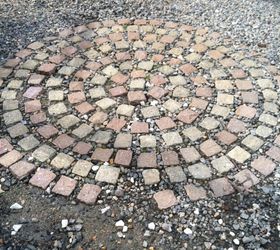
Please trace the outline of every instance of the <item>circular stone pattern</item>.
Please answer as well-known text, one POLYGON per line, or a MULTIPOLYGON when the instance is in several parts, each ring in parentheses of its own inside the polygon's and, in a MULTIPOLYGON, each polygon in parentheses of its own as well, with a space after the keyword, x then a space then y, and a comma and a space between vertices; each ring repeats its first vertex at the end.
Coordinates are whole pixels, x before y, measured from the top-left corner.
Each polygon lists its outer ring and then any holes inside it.
POLYGON ((157 192, 154 197, 160 208, 167 208, 177 203, 173 190, 161 190, 164 185, 181 182, 185 189, 185 195, 194 200, 214 196, 218 197, 249 189, 263 178, 272 173, 280 159, 280 142, 278 122, 279 106, 279 70, 256 52, 239 49, 232 45, 230 39, 223 40, 219 34, 206 28, 196 29, 190 26, 159 20, 123 20, 96 22, 61 31, 58 36, 50 37, 31 44, 3 64, 0 69, 1 103, 1 128, 6 135, 0 140, 0 163, 3 169, 8 168, 17 179, 27 178, 30 184, 64 196, 75 194, 79 200, 91 204, 95 202, 103 184, 114 184, 136 175, 146 185, 152 185, 157 192))

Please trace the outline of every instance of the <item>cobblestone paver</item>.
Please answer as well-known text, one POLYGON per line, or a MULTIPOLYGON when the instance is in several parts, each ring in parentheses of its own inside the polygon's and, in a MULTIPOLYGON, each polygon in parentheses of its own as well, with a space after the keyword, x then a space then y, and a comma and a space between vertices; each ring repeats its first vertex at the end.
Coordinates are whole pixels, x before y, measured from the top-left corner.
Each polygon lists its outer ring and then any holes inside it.
MULTIPOLYGON (((1 125, 7 132, 4 138, 0 138, 0 168, 9 169, 18 180, 28 178, 31 185, 42 188, 59 195, 67 196, 74 195, 79 200, 88 204, 95 204, 104 185, 115 185, 123 177, 136 173, 140 175, 144 184, 156 188, 159 182, 181 183, 185 188, 185 194, 192 201, 206 198, 210 196, 219 197, 250 188, 272 173, 280 162, 279 111, 279 70, 258 54, 246 52, 233 46, 230 40, 221 40, 218 33, 205 29, 159 20, 123 20, 94 22, 77 29, 62 30, 57 37, 47 37, 40 42, 40 46, 30 45, 29 49, 19 51, 15 56, 16 64, 6 63, 0 66, 1 98, 1 125), (37 56, 44 53, 44 57, 37 56)), ((173 190, 158 190, 153 197, 161 210, 179 203, 173 190)))

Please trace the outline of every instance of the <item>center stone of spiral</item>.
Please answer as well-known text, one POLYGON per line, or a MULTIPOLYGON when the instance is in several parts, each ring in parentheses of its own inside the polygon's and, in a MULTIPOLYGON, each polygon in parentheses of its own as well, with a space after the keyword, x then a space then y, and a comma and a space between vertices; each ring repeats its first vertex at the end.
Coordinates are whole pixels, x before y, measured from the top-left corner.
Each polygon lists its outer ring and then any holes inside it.
MULTIPOLYGON (((265 131, 264 126, 272 130, 277 123, 277 119, 273 114, 266 112, 259 114, 259 95, 264 96, 266 103, 277 99, 277 93, 273 91, 273 82, 261 72, 262 63, 252 56, 248 55, 223 42, 217 33, 210 33, 207 28, 195 29, 190 26, 156 20, 139 20, 132 23, 128 20, 117 23, 111 21, 97 22, 62 31, 58 37, 49 37, 40 42, 36 42, 16 54, 17 58, 7 62, 0 72, 8 89, 2 92, 4 115, 4 122, 10 137, 15 138, 25 157, 32 156, 36 165, 40 167, 30 181, 33 185, 45 188, 53 181, 56 175, 62 175, 62 180, 55 185, 53 192, 64 195, 69 195, 77 185, 77 180, 116 184, 120 176, 141 176, 147 186, 167 181, 172 183, 187 182, 186 191, 192 200, 206 197, 205 189, 208 184, 215 196, 231 194, 237 184, 246 189, 258 183, 256 170, 265 175, 270 174, 276 166, 269 158, 258 158, 258 150, 264 145, 265 131), (60 187, 67 182, 73 188, 65 193, 60 187), (24 108, 14 108, 16 96, 19 102, 24 103, 24 108), (270 169, 263 170, 259 162, 265 160, 270 169), (254 127, 252 120, 261 123, 258 128, 254 127), (40 182, 40 176, 44 176, 45 183, 40 182), (251 165, 251 158, 255 160, 251 165)), ((268 103, 264 109, 273 109, 268 103)))

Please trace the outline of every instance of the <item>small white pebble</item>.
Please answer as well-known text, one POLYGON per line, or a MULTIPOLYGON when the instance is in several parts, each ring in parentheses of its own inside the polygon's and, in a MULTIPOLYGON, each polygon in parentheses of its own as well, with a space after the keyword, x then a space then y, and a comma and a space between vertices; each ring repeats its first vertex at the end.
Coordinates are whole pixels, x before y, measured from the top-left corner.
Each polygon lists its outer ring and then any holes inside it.
POLYGON ((16 233, 17 232, 21 229, 22 225, 23 224, 17 224, 13 225, 13 229, 16 233))
POLYGON ((233 240, 234 244, 239 245, 240 243, 239 239, 236 238, 233 240))
POLYGON ((124 220, 120 220, 116 222, 115 225, 117 227, 124 227, 125 225, 123 221, 124 220))
POLYGON ((152 222, 148 224, 148 229, 153 230, 155 230, 155 223, 152 222))
POLYGON ((92 171, 96 172, 99 168, 99 166, 97 165, 93 165, 92 167, 92 171))
POLYGON ((192 234, 192 230, 190 228, 186 228, 184 231, 185 234, 190 235, 192 234))
POLYGON ((61 222, 61 226, 62 228, 66 228, 68 225, 68 220, 67 219, 63 219, 61 222))
POLYGON ((22 206, 19 204, 17 203, 15 203, 11 205, 10 208, 10 209, 17 210, 22 209, 22 206))
POLYGON ((110 209, 109 205, 108 207, 106 207, 102 209, 101 210, 102 215, 103 214, 109 210, 110 209))
POLYGON ((221 219, 219 219, 218 222, 220 225, 223 224, 223 220, 221 219))
POLYGON ((126 226, 124 226, 122 232, 124 232, 124 233, 128 231, 128 227, 126 226))

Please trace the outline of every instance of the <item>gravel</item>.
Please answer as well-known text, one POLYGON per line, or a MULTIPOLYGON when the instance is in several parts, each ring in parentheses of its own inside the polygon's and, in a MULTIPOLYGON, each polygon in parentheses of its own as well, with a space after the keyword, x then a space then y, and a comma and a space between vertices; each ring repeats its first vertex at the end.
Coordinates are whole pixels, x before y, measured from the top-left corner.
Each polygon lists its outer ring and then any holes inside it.
POLYGON ((237 44, 241 43, 251 47, 259 47, 265 50, 269 59, 274 62, 279 61, 280 51, 279 41, 280 35, 280 2, 277 0, 269 0, 271 1, 257 0, 253 1, 249 0, 187 0, 183 1, 161 0, 152 0, 148 1, 138 0, 104 0, 97 1, 65 0, 58 1, 52 0, 13 0, 13 1, 0 1, 0 61, 10 56, 16 51, 31 42, 55 32, 60 28, 81 24, 94 20, 124 17, 161 18, 183 22, 197 26, 207 26, 224 34, 224 36, 231 36, 237 44))

